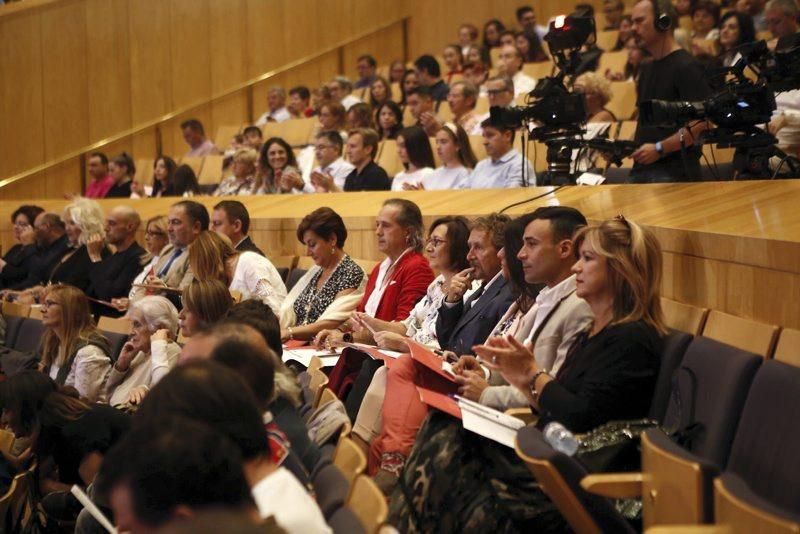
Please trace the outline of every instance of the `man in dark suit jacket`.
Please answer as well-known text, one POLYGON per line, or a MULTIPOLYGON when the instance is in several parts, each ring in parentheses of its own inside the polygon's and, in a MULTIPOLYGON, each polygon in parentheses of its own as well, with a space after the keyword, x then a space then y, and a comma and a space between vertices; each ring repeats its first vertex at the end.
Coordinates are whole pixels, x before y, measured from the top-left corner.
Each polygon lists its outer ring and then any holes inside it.
POLYGON ((474 223, 468 240, 469 250, 467 257, 471 267, 454 276, 451 282, 447 297, 440 308, 436 326, 440 346, 459 355, 472 353, 473 345, 483 343, 514 300, 510 286, 503 274, 498 253, 503 246, 505 226, 511 220, 505 215, 493 214, 486 217, 480 217, 474 223), (464 295, 471 286, 474 279, 480 281, 478 288, 464 299, 464 295))
POLYGON ((234 200, 224 200, 215 205, 213 211, 211 221, 211 229, 220 234, 225 235, 230 239, 236 250, 241 252, 246 251, 255 252, 263 256, 266 256, 255 244, 248 235, 250 220, 249 214, 246 208, 241 202, 234 200))

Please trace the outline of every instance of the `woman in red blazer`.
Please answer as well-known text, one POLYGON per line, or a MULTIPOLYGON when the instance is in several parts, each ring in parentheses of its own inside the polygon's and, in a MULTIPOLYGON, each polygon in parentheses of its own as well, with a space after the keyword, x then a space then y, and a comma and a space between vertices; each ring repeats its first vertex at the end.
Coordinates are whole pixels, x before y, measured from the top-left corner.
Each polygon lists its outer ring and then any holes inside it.
MULTIPOLYGON (((376 219, 376 234, 379 250, 386 255, 386 259, 374 268, 369 277, 364 296, 356 310, 386 321, 401 321, 405 319, 418 301, 426 294, 427 287, 433 280, 434 276, 426 258, 421 253, 423 245, 423 224, 421 212, 418 206, 410 201, 402 199, 390 199, 385 201, 376 219)), ((345 357, 340 358, 330 376, 329 387, 342 398, 348 391, 366 356, 350 350, 345 357)), ((324 330, 317 335, 314 343, 320 346, 334 341, 343 340, 373 343, 369 330, 358 328, 351 319, 335 330, 324 330)))

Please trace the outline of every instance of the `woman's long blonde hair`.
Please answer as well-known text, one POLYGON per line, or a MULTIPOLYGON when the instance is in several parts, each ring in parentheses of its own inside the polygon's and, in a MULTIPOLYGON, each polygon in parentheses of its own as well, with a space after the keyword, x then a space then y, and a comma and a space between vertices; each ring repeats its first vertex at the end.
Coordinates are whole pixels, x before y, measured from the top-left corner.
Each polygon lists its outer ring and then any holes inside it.
POLYGON ((660 292, 662 277, 662 251, 659 243, 653 232, 620 217, 580 229, 576 234, 574 239, 576 250, 585 242, 597 254, 607 258, 608 276, 614 297, 612 324, 621 324, 641 320, 653 327, 662 335, 667 332, 661 307, 660 292))
POLYGON ((70 355, 74 353, 81 341, 87 341, 93 337, 97 337, 96 327, 92 318, 88 299, 80 289, 69 285, 56 284, 45 288, 42 297, 42 301, 51 296, 56 297, 61 307, 62 317, 63 340, 60 340, 53 329, 47 328, 42 338, 41 347, 42 363, 47 367, 56 364, 63 367, 70 355), (64 349, 59 355, 59 345, 63 345, 64 349))
POLYGON ((195 278, 200 280, 215 279, 224 283, 226 287, 230 285, 231 279, 228 274, 226 266, 229 259, 239 254, 227 237, 212 231, 202 231, 190 246, 188 260, 195 278))

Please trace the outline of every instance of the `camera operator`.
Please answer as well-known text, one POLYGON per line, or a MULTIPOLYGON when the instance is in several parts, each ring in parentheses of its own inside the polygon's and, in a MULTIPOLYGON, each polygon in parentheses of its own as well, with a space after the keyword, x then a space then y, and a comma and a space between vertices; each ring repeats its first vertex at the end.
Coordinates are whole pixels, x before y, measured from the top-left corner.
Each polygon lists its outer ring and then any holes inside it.
MULTIPOLYGON (((633 32, 638 44, 652 55, 653 61, 642 65, 637 90, 637 104, 654 99, 670 101, 702 101, 709 97, 711 92, 705 78, 701 64, 687 52, 677 45, 672 32, 677 19, 675 11, 669 0, 639 0, 632 9, 633 32)), ((700 165, 701 147, 694 145, 696 137, 709 126, 704 122, 698 122, 692 126, 678 129, 642 124, 641 111, 634 140, 642 145, 632 154, 635 164, 628 179, 633 183, 696 181, 700 179, 700 165)))

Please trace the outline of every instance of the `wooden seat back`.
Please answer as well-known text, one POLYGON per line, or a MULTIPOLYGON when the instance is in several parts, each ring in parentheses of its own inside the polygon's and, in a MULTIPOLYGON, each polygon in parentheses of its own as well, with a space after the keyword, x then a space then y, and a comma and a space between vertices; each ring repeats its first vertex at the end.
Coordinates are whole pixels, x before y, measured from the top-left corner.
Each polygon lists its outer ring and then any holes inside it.
POLYGON ((779 329, 777 326, 742 318, 716 310, 711 310, 709 314, 701 335, 765 357, 770 357, 773 353, 779 329))

